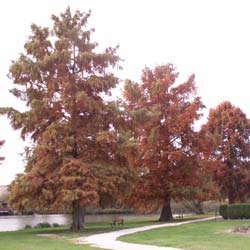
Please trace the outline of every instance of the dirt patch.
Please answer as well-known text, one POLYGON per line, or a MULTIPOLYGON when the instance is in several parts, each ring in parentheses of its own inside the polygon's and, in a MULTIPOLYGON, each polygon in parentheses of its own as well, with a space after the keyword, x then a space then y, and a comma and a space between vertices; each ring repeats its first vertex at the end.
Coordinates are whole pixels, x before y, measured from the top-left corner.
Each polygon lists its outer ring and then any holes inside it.
POLYGON ((55 234, 37 234, 35 235, 41 237, 45 237, 61 240, 71 240, 66 238, 67 237, 57 235, 55 234))
POLYGON ((72 238, 71 241, 72 243, 77 244, 88 244, 87 240, 85 240, 85 237, 80 237, 78 238, 72 238))
POLYGON ((74 244, 85 244, 85 241, 83 237, 79 238, 67 238, 63 236, 61 236, 54 234, 36 234, 37 236, 42 237, 46 237, 56 239, 62 240, 66 240, 72 242, 74 244))
POLYGON ((42 237, 47 237, 56 239, 60 239, 63 238, 55 234, 37 234, 37 236, 42 237))
POLYGON ((242 227, 237 227, 234 229, 225 231, 228 233, 237 234, 238 234, 250 237, 250 226, 244 226, 242 227))

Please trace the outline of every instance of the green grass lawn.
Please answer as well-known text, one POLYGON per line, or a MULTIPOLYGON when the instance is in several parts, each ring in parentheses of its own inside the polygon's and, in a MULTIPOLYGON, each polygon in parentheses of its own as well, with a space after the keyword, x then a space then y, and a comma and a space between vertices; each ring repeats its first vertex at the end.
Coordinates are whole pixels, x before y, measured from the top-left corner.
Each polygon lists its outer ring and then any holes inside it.
MULTIPOLYGON (((229 234, 224 231, 226 231, 240 225, 250 225, 250 220, 248 221, 215 221, 194 223, 177 227, 157 229, 122 237, 122 240, 132 242, 155 245, 177 247, 192 250, 250 250, 250 237, 238 235, 229 234)), ((114 230, 144 226, 153 224, 157 224, 157 217, 152 217, 148 218, 143 218, 126 221, 124 226, 122 227, 111 228, 110 223, 91 223, 86 225, 86 230, 82 233, 72 233, 66 227, 50 228, 35 228, 17 231, 15 232, 0 232, 0 250, 81 250, 95 250, 100 249, 84 245, 75 245, 71 239, 83 236, 87 236, 98 233, 108 232, 114 230), (37 236, 37 234, 52 234, 57 235, 57 238, 41 237, 37 236)), ((198 218, 200 217, 190 217, 186 219, 190 219, 198 218)))
POLYGON ((0 250, 76 250, 80 249, 89 250, 93 250, 100 249, 84 245, 77 245, 72 243, 71 239, 76 238, 83 236, 88 236, 93 234, 128 228, 143 226, 152 224, 157 223, 157 217, 152 217, 148 218, 143 218, 126 221, 124 226, 122 226, 111 228, 110 223, 91 223, 86 225, 86 230, 82 233, 73 233, 69 231, 67 227, 47 228, 36 228, 21 230, 13 232, 0 232, 0 250), (59 238, 53 238, 43 237, 37 236, 37 234, 56 234, 59 238))
POLYGON ((214 221, 203 222, 199 222, 175 227, 165 228, 156 229, 125 236, 120 237, 120 240, 133 243, 147 244, 161 246, 167 246, 176 247, 188 250, 250 250, 250 236, 228 233, 228 230, 233 229, 239 226, 245 226, 250 225, 250 220, 234 220, 230 221, 218 220, 217 221, 213 220, 214 221))
MULTIPOLYGON (((68 232, 63 228, 54 230, 42 229, 32 229, 22 230, 14 232, 0 232, 0 250, 78 250, 83 249, 83 246, 74 244, 67 239, 62 237, 54 239, 55 238, 40 237, 35 234, 46 233, 55 233, 62 234, 68 232)), ((84 246, 84 250, 95 250, 98 248, 93 248, 89 246, 84 246)), ((71 234, 73 239, 76 235, 71 234)))

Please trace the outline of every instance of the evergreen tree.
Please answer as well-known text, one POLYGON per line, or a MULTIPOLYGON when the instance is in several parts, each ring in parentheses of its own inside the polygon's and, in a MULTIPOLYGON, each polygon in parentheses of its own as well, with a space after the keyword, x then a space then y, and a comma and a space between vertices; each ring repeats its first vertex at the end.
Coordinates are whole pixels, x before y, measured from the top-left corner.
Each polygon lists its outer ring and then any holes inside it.
POLYGON ((187 81, 181 84, 176 84, 176 80, 178 76, 172 64, 168 64, 157 67, 153 70, 145 68, 142 75, 142 84, 127 81, 125 88, 126 108, 131 114, 131 120, 134 121, 134 134, 132 138, 137 138, 137 144, 138 156, 134 164, 138 170, 138 181, 130 198, 131 203, 135 205, 141 210, 147 211, 157 209, 162 206, 160 221, 172 220, 172 214, 170 204, 171 199, 180 199, 186 196, 186 189, 190 189, 199 186, 202 178, 199 178, 201 164, 199 154, 197 133, 194 130, 194 122, 200 118, 203 105, 200 99, 196 94, 196 89, 193 75, 189 77, 187 81))
POLYGON ((27 150, 26 158, 27 162, 25 173, 18 175, 11 185, 11 203, 17 210, 46 208, 53 209, 71 208, 73 215, 72 231, 80 231, 84 229, 84 207, 91 205, 102 205, 114 197, 118 198, 128 185, 129 179, 129 172, 121 148, 123 142, 120 138, 119 130, 123 127, 123 114, 119 110, 116 103, 105 101, 104 96, 109 95, 112 88, 116 87, 119 80, 110 70, 117 67, 120 59, 116 54, 117 48, 108 48, 103 52, 97 51, 97 43, 91 41, 92 29, 87 29, 87 23, 90 13, 81 13, 77 10, 73 16, 69 8, 59 16, 52 15, 53 29, 39 27, 35 23, 31 26, 32 34, 24 46, 25 52, 11 65, 9 75, 15 86, 11 91, 16 97, 26 102, 27 112, 20 112, 12 108, 2 108, 1 113, 7 114, 11 121, 13 128, 21 130, 22 139, 31 138, 33 141, 33 146, 27 150))

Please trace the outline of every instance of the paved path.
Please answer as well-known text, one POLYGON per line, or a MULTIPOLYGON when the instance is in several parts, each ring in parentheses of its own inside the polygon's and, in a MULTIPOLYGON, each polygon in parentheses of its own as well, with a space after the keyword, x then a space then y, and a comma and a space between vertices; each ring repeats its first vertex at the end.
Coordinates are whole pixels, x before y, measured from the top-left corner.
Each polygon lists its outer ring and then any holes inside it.
POLYGON ((187 221, 175 223, 167 223, 155 225, 146 226, 137 228, 126 229, 117 231, 114 231, 106 233, 98 234, 86 237, 81 237, 77 239, 77 243, 80 244, 88 244, 92 246, 102 248, 116 250, 182 250, 178 248, 166 247, 162 247, 150 245, 146 245, 129 243, 119 241, 117 238, 124 235, 132 234, 138 232, 145 231, 158 228, 166 227, 170 227, 197 222, 205 221, 214 219, 214 217, 208 217, 210 218, 206 218, 200 219, 187 221))

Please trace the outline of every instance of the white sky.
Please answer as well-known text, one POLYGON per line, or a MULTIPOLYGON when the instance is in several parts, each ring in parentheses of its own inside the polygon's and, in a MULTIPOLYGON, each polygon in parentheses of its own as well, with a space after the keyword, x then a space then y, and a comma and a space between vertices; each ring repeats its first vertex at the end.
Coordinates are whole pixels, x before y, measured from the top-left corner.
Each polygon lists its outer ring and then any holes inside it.
MULTIPOLYGON (((17 58, 23 50, 23 46, 29 35, 31 22, 43 26, 52 26, 51 14, 57 15, 69 6, 74 10, 87 11, 92 9, 92 15, 89 21, 90 26, 96 29, 93 39, 97 41, 102 47, 120 45, 118 54, 124 59, 123 65, 123 71, 119 73, 121 77, 136 80, 140 80, 141 70, 146 66, 152 67, 166 63, 173 63, 184 78, 195 72, 198 91, 208 109, 227 99, 240 108, 249 116, 250 54, 250 1, 246 0, 139 0, 43 0, 38 1, 18 0, 0 1, 0 30, 1 34, 0 45, 1 50, 0 59, 0 106, 14 106, 18 108, 23 106, 7 92, 11 87, 10 81, 7 77, 8 69, 12 60, 17 58)), ((16 173, 23 171, 22 157, 20 155, 23 151, 24 144, 20 138, 19 133, 12 130, 6 118, 1 117, 0 139, 7 140, 4 146, 0 151, 0 155, 5 156, 6 160, 1 166, 0 185, 8 184, 14 177, 16 173)))

